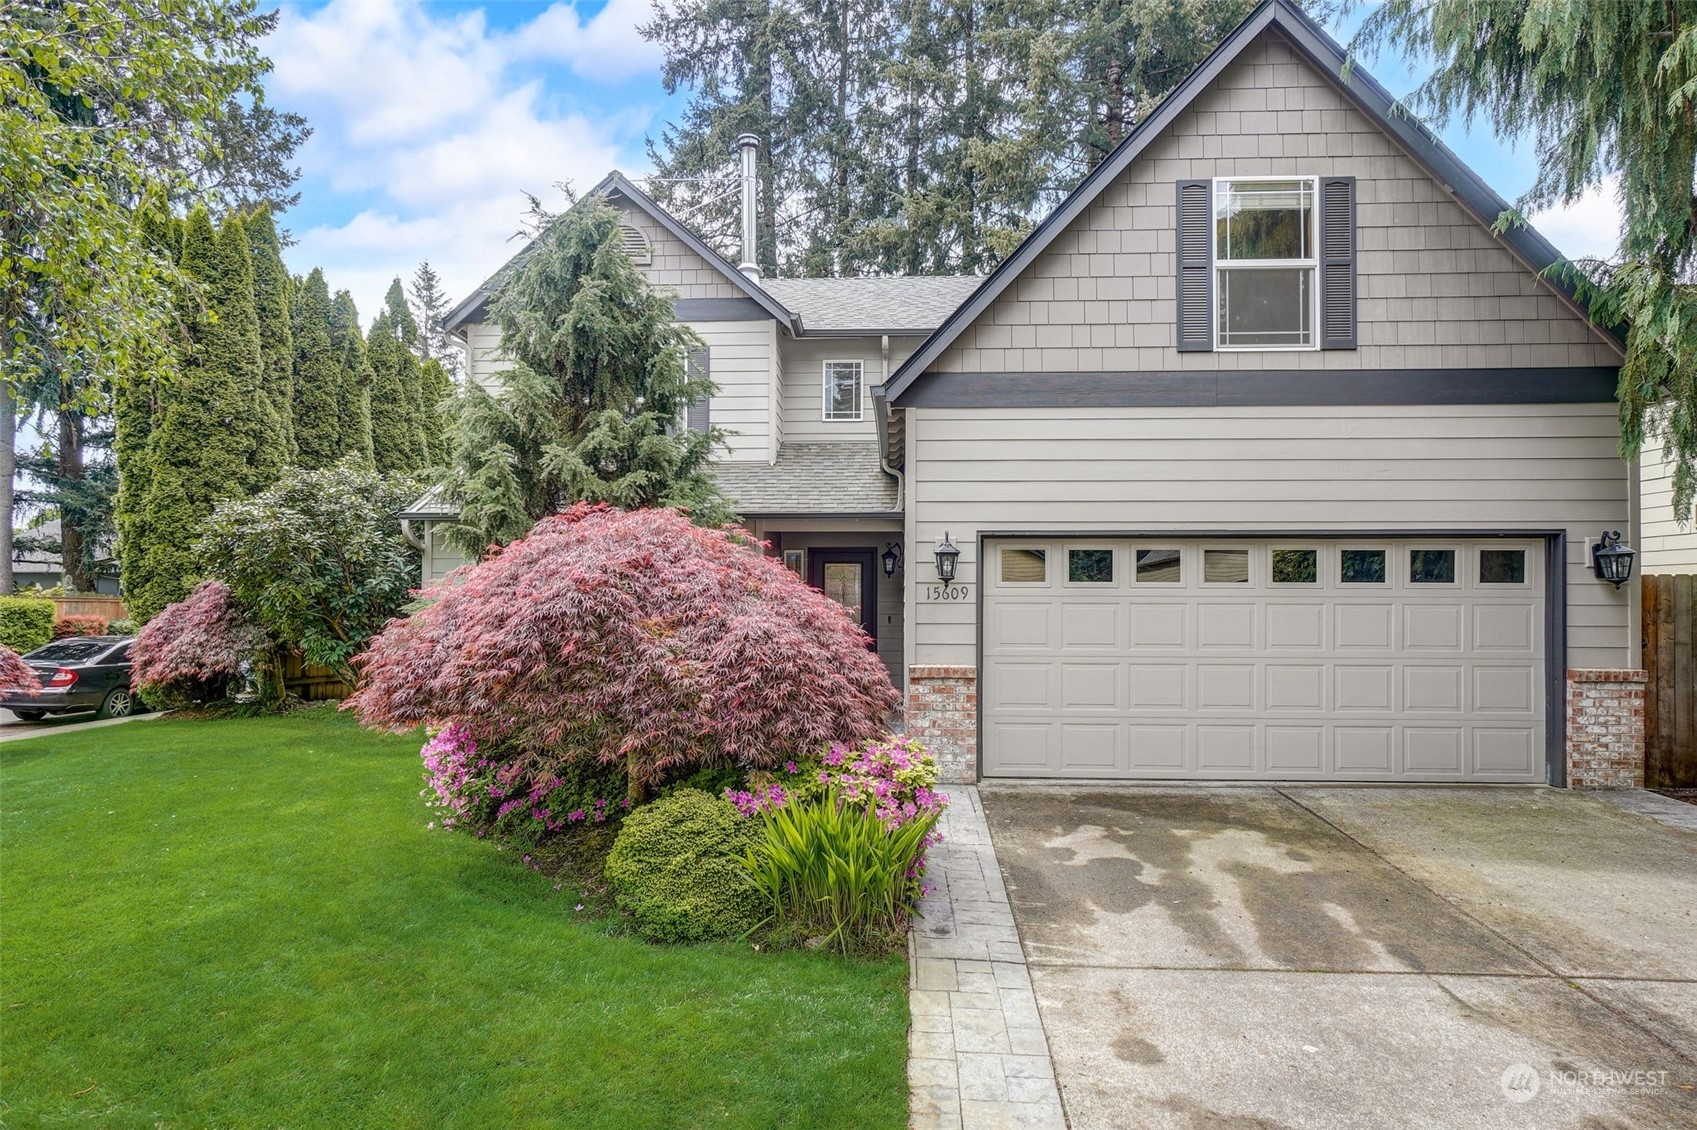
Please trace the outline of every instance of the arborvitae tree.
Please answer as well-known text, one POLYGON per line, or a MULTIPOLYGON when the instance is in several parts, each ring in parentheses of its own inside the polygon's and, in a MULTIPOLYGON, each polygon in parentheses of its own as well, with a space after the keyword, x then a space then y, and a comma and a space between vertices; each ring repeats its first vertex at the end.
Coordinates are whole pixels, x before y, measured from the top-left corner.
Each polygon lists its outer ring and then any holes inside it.
MULTIPOLYGON (((396 358, 397 380, 401 393, 401 406, 406 414, 406 427, 414 447, 414 462, 406 468, 410 470, 429 465, 431 460, 423 422, 424 407, 418 351, 424 336, 408 304, 399 277, 393 280, 386 295, 385 310, 389 317, 394 335, 402 347, 396 358)), ((377 406, 373 400, 373 425, 375 433, 377 406)))
POLYGON ((419 382, 421 398, 420 429, 425 448, 425 467, 440 467, 446 463, 451 454, 445 434, 445 413, 451 410, 450 401, 454 393, 454 380, 441 360, 431 357, 420 364, 419 382))
POLYGON ((281 427, 283 447, 287 462, 293 462, 296 452, 293 431, 293 354, 291 320, 291 281, 280 255, 280 244, 270 208, 260 208, 245 223, 253 264, 255 305, 259 323, 260 347, 264 373, 263 386, 281 427))
POLYGON ((392 282, 385 296, 385 310, 389 315, 395 336, 410 351, 417 349, 420 339, 420 328, 408 304, 407 298, 400 280, 397 276, 392 282))
POLYGON ((167 604, 186 596, 196 578, 197 562, 193 547, 202 533, 201 526, 220 499, 248 496, 274 481, 283 464, 279 425, 263 390, 258 321, 253 302, 253 277, 247 239, 239 219, 228 219, 221 232, 215 232, 206 211, 198 208, 187 220, 182 256, 183 271, 200 285, 199 303, 186 313, 190 344, 180 375, 161 391, 150 447, 151 475, 145 502, 146 544, 146 584, 128 594, 134 615, 145 620, 167 604))
POLYGON ((295 291, 292 324, 294 359, 294 430, 297 465, 307 469, 320 469, 334 465, 342 457, 341 419, 342 358, 335 346, 332 334, 332 304, 323 272, 315 267, 295 291))
POLYGON ((367 338, 367 358, 372 374, 370 390, 372 450, 376 469, 381 473, 410 472, 426 466, 426 456, 417 424, 417 359, 410 354, 396 334, 389 311, 385 310, 374 322, 367 338))
POLYGON ((341 290, 332 298, 330 333, 332 346, 338 360, 337 410, 339 414, 339 450, 341 456, 361 459, 368 463, 372 462, 371 392, 372 374, 355 304, 349 291, 341 290))
POLYGON ((470 554, 523 535, 536 520, 576 501, 608 501, 625 508, 665 505, 687 506, 704 523, 715 524, 729 517, 728 507, 714 486, 705 463, 721 437, 716 433, 678 432, 675 426, 688 402, 711 393, 713 385, 686 365, 687 350, 699 340, 676 321, 671 298, 655 290, 624 250, 619 235, 620 214, 593 196, 558 216, 536 215, 537 234, 526 260, 497 293, 491 309, 502 330, 502 350, 516 365, 503 375, 504 393, 498 398, 471 384, 460 399, 451 433, 455 451, 445 484, 462 517, 447 529, 451 539, 470 554))

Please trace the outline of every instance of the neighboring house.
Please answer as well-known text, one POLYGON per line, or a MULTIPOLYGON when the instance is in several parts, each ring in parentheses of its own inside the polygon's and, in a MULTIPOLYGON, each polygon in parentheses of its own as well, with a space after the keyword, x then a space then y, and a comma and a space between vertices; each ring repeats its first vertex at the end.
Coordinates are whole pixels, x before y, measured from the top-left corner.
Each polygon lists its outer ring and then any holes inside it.
POLYGON ((1639 457, 1641 494, 1641 547, 1643 572, 1649 574, 1697 574, 1697 524, 1680 524, 1673 510, 1672 466, 1664 462, 1664 440, 1659 434, 1647 438, 1639 457))
MULTIPOLYGON (((1614 391, 1622 346, 1540 270, 1559 257, 1534 231, 1490 232, 1505 203, 1414 121, 1311 20, 1279 0, 1260 7, 988 278, 765 280, 717 255, 617 173, 596 189, 628 214, 627 244, 708 345, 712 422, 736 433, 718 474, 753 529, 809 580, 856 611, 906 694, 908 727, 936 750, 949 777, 1627 783, 1643 768, 1636 584, 1618 588, 1592 576, 1591 546, 1604 529, 1635 539, 1631 469, 1618 459, 1614 391), (955 582, 940 581, 936 549, 945 539, 960 550, 955 582), (902 555, 893 577, 880 567, 886 547, 902 555)), ((499 370, 497 329, 482 321, 482 291, 451 315, 480 382, 499 370)), ((426 539, 428 576, 458 563, 426 539)), ((411 515, 426 527, 443 509, 427 497, 411 515)))
MULTIPOLYGON (((58 519, 52 519, 30 529, 15 531, 14 538, 13 568, 15 585, 18 590, 34 587, 50 589, 60 585, 65 580, 61 550, 61 527, 58 519)), ((96 591, 103 594, 116 595, 120 590, 118 578, 113 570, 106 570, 95 577, 96 591)))

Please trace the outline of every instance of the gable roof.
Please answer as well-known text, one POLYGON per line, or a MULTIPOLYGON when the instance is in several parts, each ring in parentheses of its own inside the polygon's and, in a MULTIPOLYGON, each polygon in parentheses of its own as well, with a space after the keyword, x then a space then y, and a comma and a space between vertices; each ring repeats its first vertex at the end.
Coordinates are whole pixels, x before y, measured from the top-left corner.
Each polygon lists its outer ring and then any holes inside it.
MULTIPOLYGON (((755 301, 772 317, 787 326, 794 335, 801 332, 800 318, 698 237, 621 173, 615 169, 585 195, 624 198, 713 267, 745 295, 755 301)), ((470 296, 452 309, 443 319, 443 329, 451 331, 466 322, 476 320, 508 275, 526 260, 533 242, 513 256, 470 296)))
POLYGON ((799 315, 806 335, 818 335, 836 332, 928 334, 937 329, 960 304, 975 291, 983 279, 978 276, 895 276, 891 277, 777 278, 761 280, 765 290, 799 315))
MULTIPOLYGON (((1081 183, 923 344, 896 370, 886 388, 890 402, 898 406, 902 395, 1050 245, 1079 217, 1207 87, 1265 31, 1275 28, 1320 72, 1331 79, 1342 92, 1487 227, 1510 205, 1442 143, 1439 138, 1401 107, 1399 101, 1362 68, 1352 65, 1347 53, 1324 29, 1285 0, 1264 0, 1081 183)), ((1564 259, 1562 255, 1530 226, 1510 229, 1498 237, 1536 273, 1564 259)), ((1540 279, 1584 312, 1568 283, 1543 275, 1540 279)))

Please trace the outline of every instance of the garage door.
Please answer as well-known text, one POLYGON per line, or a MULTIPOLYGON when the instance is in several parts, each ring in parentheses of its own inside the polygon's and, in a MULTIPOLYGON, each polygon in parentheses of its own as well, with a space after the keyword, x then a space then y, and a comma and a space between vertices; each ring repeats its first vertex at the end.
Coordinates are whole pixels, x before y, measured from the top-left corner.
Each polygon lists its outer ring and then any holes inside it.
POLYGON ((1117 778, 1536 782, 1544 779, 1545 689, 1544 549, 1541 541, 1356 540, 1316 541, 999 539, 986 545, 981 699, 985 775, 1117 778))

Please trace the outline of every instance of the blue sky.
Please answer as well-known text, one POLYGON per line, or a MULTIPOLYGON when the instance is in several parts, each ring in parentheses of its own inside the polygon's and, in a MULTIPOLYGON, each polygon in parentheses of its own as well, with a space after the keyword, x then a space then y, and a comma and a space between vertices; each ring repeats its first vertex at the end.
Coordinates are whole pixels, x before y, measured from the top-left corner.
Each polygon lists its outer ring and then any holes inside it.
MULTIPOLYGON (((587 188, 614 166, 634 175, 649 171, 644 145, 681 106, 682 95, 668 97, 660 84, 660 53, 634 30, 651 14, 650 0, 580 0, 576 4, 505 0, 320 0, 280 4, 281 21, 266 47, 276 67, 267 84, 272 105, 305 114, 316 132, 299 154, 302 202, 282 218, 298 243, 285 253, 293 272, 323 266, 332 287, 350 289, 368 323, 392 277, 409 275, 420 259, 430 259, 456 302, 510 254, 529 191, 558 206, 557 180, 587 188)), ((1530 145, 1511 149, 1481 130, 1450 127, 1444 140, 1510 200, 1529 185, 1534 172, 1530 145)), ((1569 255, 1605 253, 1613 248, 1614 202, 1601 195, 1538 221, 1539 228, 1569 255)), ((1381 56, 1366 65, 1392 92, 1403 94, 1419 82, 1400 60, 1381 56)), ((1332 31, 1343 40, 1361 17, 1359 11, 1332 31)))

